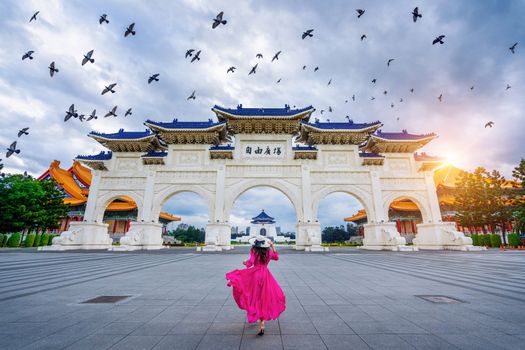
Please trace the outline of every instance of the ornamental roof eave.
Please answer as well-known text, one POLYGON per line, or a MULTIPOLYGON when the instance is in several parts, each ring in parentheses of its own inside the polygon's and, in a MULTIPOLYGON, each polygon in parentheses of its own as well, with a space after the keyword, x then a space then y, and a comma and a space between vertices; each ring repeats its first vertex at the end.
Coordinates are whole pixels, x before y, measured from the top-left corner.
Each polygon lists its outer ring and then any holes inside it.
POLYGON ((159 123, 157 122, 147 121, 144 124, 159 135, 159 139, 168 144, 188 143, 219 144, 232 142, 226 126, 226 122, 213 123, 210 121, 197 124, 185 124, 188 122, 159 123), (197 127, 189 127, 192 125, 197 127))
POLYGON ((380 121, 376 121, 371 123, 353 123, 347 122, 341 123, 333 123, 329 122, 323 123, 319 122, 313 123, 301 123, 301 129, 304 127, 307 131, 326 132, 352 132, 356 133, 367 132, 372 133, 384 125, 380 121))
POLYGON ((176 121, 168 123, 164 122, 157 122, 148 120, 143 123, 153 131, 174 132, 208 132, 225 129, 226 125, 226 122, 222 122, 214 123, 210 121, 208 122, 180 122, 176 121))
POLYGON ((215 105, 212 110, 220 121, 224 121, 240 119, 270 119, 293 120, 301 120, 308 121, 311 115, 315 110, 312 105, 298 109, 292 109, 287 105, 283 108, 243 108, 241 104, 235 109, 230 109, 215 105))
POLYGON ((420 135, 408 134, 405 130, 400 133, 381 133, 371 134, 367 141, 360 147, 360 151, 380 153, 412 153, 421 148, 439 136, 434 133, 420 135))
POLYGON ((322 144, 349 144, 360 145, 368 139, 370 135, 383 125, 380 121, 370 123, 364 123, 360 124, 356 123, 321 123, 317 122, 316 124, 308 123, 302 123, 299 131, 299 135, 295 138, 295 142, 302 143, 309 145, 322 144), (329 127, 329 124, 334 124, 334 127, 329 127))

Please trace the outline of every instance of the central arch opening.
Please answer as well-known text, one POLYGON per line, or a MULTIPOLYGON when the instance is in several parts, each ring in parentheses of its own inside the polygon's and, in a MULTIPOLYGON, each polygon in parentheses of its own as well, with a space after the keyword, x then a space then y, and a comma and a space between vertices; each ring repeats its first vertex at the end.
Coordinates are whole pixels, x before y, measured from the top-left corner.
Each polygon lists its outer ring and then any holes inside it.
POLYGON ((113 239, 118 241, 118 238, 124 235, 128 232, 131 222, 136 221, 138 214, 138 208, 136 202, 131 197, 125 196, 114 198, 106 207, 103 216, 103 223, 108 224, 108 233, 113 239))
POLYGON ((232 209, 229 216, 229 222, 231 225, 231 239, 233 244, 243 244, 247 243, 249 238, 258 235, 263 235, 277 243, 290 244, 295 243, 295 226, 297 222, 296 211, 291 201, 284 193, 279 190, 269 186, 256 186, 245 191, 235 199, 232 209))
POLYGON ((346 192, 333 192, 324 197, 321 201, 319 205, 317 217, 321 227, 321 237, 323 243, 334 243, 338 244, 342 243, 361 244, 364 236, 364 229, 363 225, 368 222, 366 210, 361 202, 353 195, 346 192))
POLYGON ((205 235, 205 228, 209 221, 208 204, 199 194, 189 191, 182 191, 169 196, 167 200, 162 204, 160 218, 162 218, 163 214, 176 213, 176 217, 171 214, 173 220, 165 225, 164 234, 164 243, 181 244, 187 243, 196 244, 204 243, 205 235))

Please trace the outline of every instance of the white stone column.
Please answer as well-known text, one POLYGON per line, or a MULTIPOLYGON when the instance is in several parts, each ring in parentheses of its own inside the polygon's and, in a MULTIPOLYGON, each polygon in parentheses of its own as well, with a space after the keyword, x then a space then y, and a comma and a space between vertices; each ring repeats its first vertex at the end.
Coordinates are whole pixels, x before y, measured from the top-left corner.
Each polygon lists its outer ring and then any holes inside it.
POLYGON ((454 223, 450 222, 442 222, 441 213, 432 171, 427 171, 424 175, 429 211, 427 220, 431 222, 424 222, 417 225, 417 234, 413 241, 414 245, 420 249, 433 250, 439 250, 443 249, 468 251, 479 250, 483 248, 473 246, 471 238, 465 236, 463 232, 457 231, 454 223))
POLYGON ((143 221, 148 223, 152 221, 156 223, 159 219, 152 217, 152 213, 154 193, 156 172, 154 171, 149 171, 147 175, 144 191, 144 195, 142 209, 139 217, 137 217, 137 221, 141 222, 143 221))
POLYGON ((89 188, 89 193, 84 214, 84 220, 87 222, 94 222, 95 219, 96 205, 101 178, 101 170, 92 170, 92 177, 91 184, 89 188))
POLYGON ((297 210, 298 212, 302 212, 303 218, 297 218, 298 222, 296 226, 296 243, 295 250, 304 250, 309 252, 328 251, 328 248, 320 246, 322 242, 320 226, 319 222, 314 219, 312 201, 310 170, 307 165, 303 165, 301 169, 301 194, 302 202, 301 200, 302 210, 297 210))
POLYGON ((383 199, 380 178, 378 172, 372 170, 370 173, 371 188, 373 208, 373 213, 367 213, 368 223, 364 225, 364 236, 362 249, 373 250, 383 250, 400 251, 413 250, 413 248, 406 246, 406 239, 400 235, 395 226, 395 223, 389 222, 388 218, 383 206, 383 199))
POLYGON ((214 206, 213 217, 210 218, 210 223, 206 226, 205 233, 205 246, 201 249, 204 251, 216 251, 229 250, 233 248, 231 244, 231 225, 226 221, 225 214, 225 202, 226 170, 224 165, 219 165, 217 168, 214 206))

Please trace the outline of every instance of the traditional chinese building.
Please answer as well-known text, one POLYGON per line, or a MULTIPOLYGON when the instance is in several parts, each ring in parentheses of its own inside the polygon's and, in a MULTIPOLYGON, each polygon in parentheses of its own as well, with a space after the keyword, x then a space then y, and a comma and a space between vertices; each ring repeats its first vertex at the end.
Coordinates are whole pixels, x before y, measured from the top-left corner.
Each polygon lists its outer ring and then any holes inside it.
POLYGON ((388 217, 391 203, 412 200, 421 212, 421 222, 416 224, 418 232, 413 244, 420 249, 473 249, 471 240, 456 230, 453 224, 443 222, 435 187, 433 172, 441 163, 432 157, 416 157, 413 153, 435 138, 436 134, 411 134, 407 132, 381 132, 381 121, 365 122, 323 122, 310 119, 315 110, 312 106, 301 108, 246 108, 240 105, 235 108, 212 107, 216 120, 198 121, 146 121, 147 130, 135 132, 121 130, 116 133, 92 133, 88 135, 111 151, 92 156, 78 156, 77 160, 93 169, 89 196, 85 208, 84 221, 76 223, 54 241, 53 249, 107 248, 109 244, 107 237, 108 227, 102 221, 108 204, 119 198, 131 198, 137 205, 137 220, 131 222, 129 231, 120 241, 122 249, 157 249, 161 247, 161 225, 158 220, 162 204, 176 193, 189 191, 199 195, 207 202, 209 222, 206 227, 205 250, 231 249, 231 234, 230 213, 237 198, 251 188, 265 186, 280 190, 294 206, 296 215, 296 249, 311 251, 322 250, 320 226, 323 218, 318 216, 319 203, 328 195, 335 192, 350 193, 363 204, 368 220, 364 228, 364 249, 407 250, 406 239, 399 234, 395 222, 388 217))
MULTIPOLYGON (((72 166, 67 170, 60 167, 60 161, 54 160, 48 169, 37 179, 38 181, 52 179, 57 183, 59 189, 62 193, 64 198, 64 203, 68 205, 69 210, 67 216, 61 219, 60 225, 56 232, 68 231, 71 222, 80 222, 84 220, 84 215, 86 203, 89 195, 89 189, 92 179, 91 169, 81 165, 76 159, 72 166)), ((124 235, 129 229, 130 223, 137 219, 137 206, 131 198, 124 196, 116 199, 108 205, 104 213, 103 222, 107 224, 110 235, 124 235)), ((181 220, 180 218, 164 212, 160 212, 159 221, 165 227, 169 222, 181 220)), ((97 157, 90 157, 93 162, 95 162, 95 158, 104 159, 108 157, 108 153, 103 152, 97 157)))

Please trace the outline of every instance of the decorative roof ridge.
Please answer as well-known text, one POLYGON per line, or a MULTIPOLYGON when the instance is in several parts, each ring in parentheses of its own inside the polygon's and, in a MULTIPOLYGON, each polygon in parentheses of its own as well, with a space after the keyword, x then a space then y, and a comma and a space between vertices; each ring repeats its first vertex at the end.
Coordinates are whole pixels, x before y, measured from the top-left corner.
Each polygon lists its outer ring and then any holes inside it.
POLYGON ((92 131, 87 135, 90 137, 98 137, 108 139, 140 139, 149 137, 156 136, 151 130, 147 129, 144 131, 125 131, 121 127, 118 132, 112 133, 107 133, 92 131))
POLYGON ((265 117, 272 116, 284 116, 289 117, 304 113, 309 111, 313 112, 316 109, 311 105, 306 107, 300 108, 291 108, 289 104, 285 104, 284 108, 278 107, 251 107, 245 108, 240 104, 235 108, 227 108, 217 105, 212 106, 212 111, 216 112, 218 111, 235 116, 248 116, 252 117, 257 116, 265 117))
POLYGON ((318 151, 318 148, 314 146, 310 145, 297 145, 292 147, 292 151, 318 151))
POLYGON ((74 159, 85 160, 108 160, 112 158, 112 151, 101 151, 100 153, 93 155, 76 155, 78 156, 74 159))
POLYGON ((270 216, 262 209, 261 213, 254 217, 252 217, 252 221, 261 220, 261 219, 270 220, 274 220, 274 218, 270 216))
POLYGON ((155 157, 155 158, 160 157, 166 157, 168 153, 166 152, 168 151, 151 151, 141 156, 142 158, 146 158, 155 157))
POLYGON ((371 134, 372 137, 379 138, 386 140, 391 140, 410 141, 419 140, 427 138, 433 138, 438 136, 435 132, 424 134, 413 134, 409 133, 405 128, 400 132, 384 132, 381 130, 377 130, 375 133, 371 134))
POLYGON ((214 145, 209 148, 210 151, 221 150, 233 150, 236 148, 230 144, 227 145, 214 145))
POLYGON ((422 153, 415 152, 414 155, 414 159, 417 161, 442 161, 446 159, 444 157, 434 156, 429 155, 425 152, 420 152, 422 153))
POLYGON ((327 131, 342 130, 364 130, 369 129, 375 127, 380 127, 384 124, 379 120, 372 122, 356 123, 351 120, 347 122, 321 122, 317 118, 314 123, 308 122, 301 122, 301 125, 319 130, 327 131))
POLYGON ((372 152, 360 152, 359 155, 359 157, 364 158, 384 158, 384 156, 378 153, 372 152))

